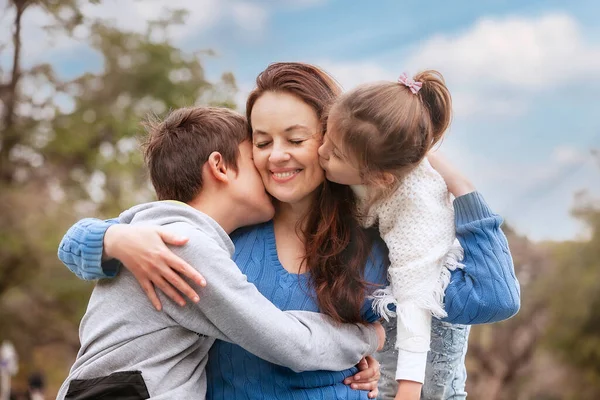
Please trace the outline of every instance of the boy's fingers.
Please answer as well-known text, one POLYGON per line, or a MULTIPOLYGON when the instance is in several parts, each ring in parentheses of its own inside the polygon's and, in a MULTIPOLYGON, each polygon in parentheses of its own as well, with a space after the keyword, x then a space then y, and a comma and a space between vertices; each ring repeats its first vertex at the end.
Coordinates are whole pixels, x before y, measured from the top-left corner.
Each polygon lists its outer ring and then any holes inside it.
POLYGON ((185 306, 185 301, 181 295, 161 276, 157 276, 152 279, 153 284, 160 289, 163 293, 174 301, 181 306, 185 306))
POLYGON ((184 281, 180 276, 171 270, 167 268, 165 272, 164 277, 169 283, 186 296, 195 303, 199 302, 199 297, 198 295, 189 284, 184 281))
POLYGON ((189 239, 189 238, 174 234, 175 233, 165 231, 159 229, 158 232, 159 235, 163 241, 164 242, 168 244, 180 246, 186 244, 189 239))
POLYGON ((202 287, 206 286, 206 280, 196 269, 192 267, 186 262, 180 258, 175 255, 171 253, 171 255, 167 261, 167 264, 172 268, 184 276, 188 278, 197 284, 202 287))
POLYGON ((162 307, 162 305, 155 291, 153 284, 148 280, 144 280, 142 283, 140 283, 144 291, 154 307, 159 311, 161 311, 162 307))

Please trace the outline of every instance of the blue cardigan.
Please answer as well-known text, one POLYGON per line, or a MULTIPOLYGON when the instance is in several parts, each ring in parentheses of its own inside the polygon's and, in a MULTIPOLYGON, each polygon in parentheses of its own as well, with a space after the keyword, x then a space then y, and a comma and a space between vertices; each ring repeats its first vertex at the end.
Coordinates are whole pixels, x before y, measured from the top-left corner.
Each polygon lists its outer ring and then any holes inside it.
MULTIPOLYGON (((454 202, 456 229, 457 238, 465 251, 464 268, 452 271, 450 283, 446 290, 445 306, 448 316, 445 320, 452 323, 465 324, 477 324, 497 322, 509 318, 518 312, 520 305, 520 287, 514 271, 513 263, 506 238, 500 227, 503 221, 501 217, 493 213, 479 192, 473 192, 457 198, 454 202)), ((73 225, 65 235, 59 246, 58 257, 67 267, 81 279, 89 280, 112 277, 118 273, 119 263, 116 259, 102 263, 103 238, 108 227, 118 222, 116 219, 104 221, 96 219, 86 218, 73 225)))

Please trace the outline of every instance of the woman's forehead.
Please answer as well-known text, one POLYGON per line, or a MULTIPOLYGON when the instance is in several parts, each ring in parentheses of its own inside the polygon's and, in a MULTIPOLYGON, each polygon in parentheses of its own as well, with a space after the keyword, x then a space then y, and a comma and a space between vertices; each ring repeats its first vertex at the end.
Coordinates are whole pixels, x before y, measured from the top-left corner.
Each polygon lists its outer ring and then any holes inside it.
POLYGON ((257 99, 252 109, 251 116, 252 127, 253 131, 259 131, 271 133, 271 131, 284 132, 304 127, 313 129, 319 125, 319 120, 316 111, 309 105, 296 96, 286 93, 281 93, 267 92, 257 99))

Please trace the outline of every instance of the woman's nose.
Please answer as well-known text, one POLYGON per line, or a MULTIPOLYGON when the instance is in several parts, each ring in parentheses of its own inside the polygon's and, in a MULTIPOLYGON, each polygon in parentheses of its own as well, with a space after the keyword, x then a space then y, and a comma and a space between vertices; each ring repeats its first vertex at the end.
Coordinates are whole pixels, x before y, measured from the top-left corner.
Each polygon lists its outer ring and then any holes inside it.
POLYGON ((269 161, 275 163, 286 161, 290 159, 291 158, 289 152, 284 147, 284 146, 274 144, 273 148, 272 146, 272 151, 269 157, 269 161))

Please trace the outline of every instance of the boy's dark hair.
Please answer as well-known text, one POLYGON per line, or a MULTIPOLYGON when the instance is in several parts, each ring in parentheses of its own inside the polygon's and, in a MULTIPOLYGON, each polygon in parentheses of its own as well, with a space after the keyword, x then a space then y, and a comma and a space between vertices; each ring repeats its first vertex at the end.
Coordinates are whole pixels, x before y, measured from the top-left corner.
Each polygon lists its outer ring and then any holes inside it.
POLYGON ((143 147, 144 158, 154 187, 159 200, 175 200, 188 203, 197 196, 202 187, 202 169, 212 152, 219 152, 227 166, 238 172, 237 159, 239 155, 239 144, 248 139, 246 118, 231 109, 215 107, 188 107, 174 110, 162 122, 152 117, 143 124, 148 132, 143 147))

